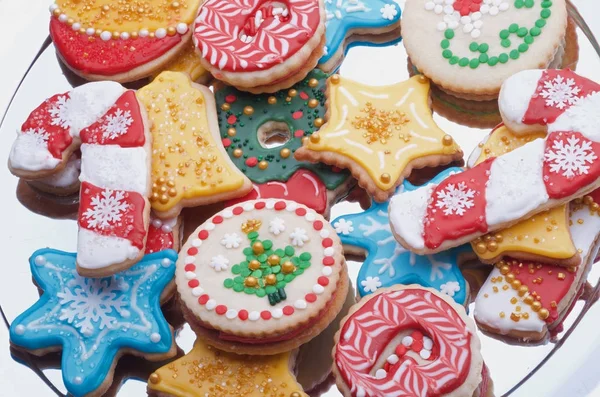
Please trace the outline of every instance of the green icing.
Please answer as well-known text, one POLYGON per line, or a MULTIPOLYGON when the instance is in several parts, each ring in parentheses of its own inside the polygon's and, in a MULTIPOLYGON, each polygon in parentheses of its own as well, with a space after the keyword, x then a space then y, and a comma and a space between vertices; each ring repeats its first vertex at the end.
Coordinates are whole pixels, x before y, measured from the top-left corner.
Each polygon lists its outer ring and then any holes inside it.
MULTIPOLYGON (((450 48, 451 41, 455 36, 453 29, 446 29, 444 33, 445 39, 441 40, 442 57, 448 61, 451 65, 458 65, 461 67, 469 67, 476 70, 480 65, 486 64, 492 67, 499 63, 503 64, 507 63, 510 59, 515 60, 519 58, 521 54, 527 52, 530 46, 534 42, 534 38, 540 35, 543 28, 546 24, 546 20, 551 16, 552 1, 548 0, 544 0, 540 2, 541 10, 539 14, 540 18, 536 20, 534 26, 529 28, 513 23, 499 32, 498 39, 501 46, 508 49, 512 47, 507 53, 493 54, 487 54, 489 47, 489 43, 479 43, 475 41, 471 42, 468 47, 473 54, 472 58, 464 57, 459 58, 450 48)), ((535 0, 514 0, 514 7, 517 9, 532 9, 535 5, 535 0)))
POLYGON ((325 117, 325 83, 328 75, 316 68, 304 79, 289 89, 282 90, 272 94, 263 94, 257 95, 241 91, 229 86, 218 90, 215 94, 221 136, 232 161, 249 179, 258 184, 274 181, 286 182, 298 169, 305 169, 315 173, 330 191, 335 189, 348 178, 349 173, 345 171, 336 172, 328 165, 297 161, 292 154, 302 146, 302 138, 318 130, 314 125, 314 119, 325 117), (290 139, 284 145, 272 148, 265 148, 259 143, 258 131, 261 126, 269 121, 286 123, 290 132, 290 139), (283 148, 289 149, 291 153, 286 159, 279 154, 283 148), (264 160, 268 163, 267 169, 260 169, 257 163, 264 160), (249 105, 254 109, 251 115, 245 114, 243 109, 249 105), (309 99, 317 99, 318 105, 313 108, 309 107, 309 99), (234 157, 235 149, 241 149, 244 154, 240 157, 234 157), (310 87, 309 82, 312 78, 318 81, 317 87, 310 87), (232 137, 227 134, 230 128, 235 128, 236 134, 232 137), (269 104, 268 97, 276 97, 276 104, 269 104), (288 94, 291 89, 295 89, 297 94, 293 97, 288 94), (228 103, 230 110, 223 110, 222 105, 228 103), (227 147, 226 142, 230 143, 227 147))

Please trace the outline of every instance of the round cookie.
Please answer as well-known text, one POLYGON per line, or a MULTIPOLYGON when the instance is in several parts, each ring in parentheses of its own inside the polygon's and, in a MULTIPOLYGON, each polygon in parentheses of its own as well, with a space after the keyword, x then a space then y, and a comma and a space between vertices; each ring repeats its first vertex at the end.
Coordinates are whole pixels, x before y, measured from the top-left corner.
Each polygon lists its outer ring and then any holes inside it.
POLYGON ((192 23, 201 0, 180 0, 173 2, 158 0, 150 0, 134 3, 111 0, 97 2, 93 0, 71 1, 56 0, 51 6, 50 34, 59 56, 66 66, 78 75, 88 80, 111 80, 121 82, 130 82, 152 75, 175 58, 191 41, 191 31, 188 26, 192 23))
POLYGON ((437 85, 455 95, 466 99, 489 100, 497 97, 502 81, 521 70, 561 66, 567 23, 566 0, 544 1, 522 0, 486 0, 477 2, 464 0, 419 0, 407 2, 403 11, 402 28, 404 45, 413 64, 437 85))
POLYGON ((374 294, 364 298, 352 308, 349 315, 342 320, 341 327, 335 337, 336 345, 332 352, 334 359, 333 371, 339 388, 344 396, 355 396, 372 397, 384 395, 435 396, 468 396, 479 395, 479 386, 482 381, 483 360, 480 351, 480 342, 473 322, 466 314, 464 308, 437 291, 415 285, 409 285, 381 289, 374 294))
POLYGON ((348 278, 341 244, 333 228, 315 211, 293 201, 275 200, 255 200, 225 209, 201 225, 190 237, 183 247, 176 273, 176 283, 185 316, 195 332, 207 342, 222 350, 244 354, 274 354, 296 348, 320 333, 335 317, 342 307, 348 286, 348 278))
POLYGON ((195 22, 193 40, 202 59, 202 64, 216 78, 237 87, 254 93, 273 92, 292 85, 305 77, 308 72, 314 68, 323 52, 325 37, 325 9, 323 0, 289 0, 285 2, 267 2, 263 0, 207 0, 200 8, 195 22))

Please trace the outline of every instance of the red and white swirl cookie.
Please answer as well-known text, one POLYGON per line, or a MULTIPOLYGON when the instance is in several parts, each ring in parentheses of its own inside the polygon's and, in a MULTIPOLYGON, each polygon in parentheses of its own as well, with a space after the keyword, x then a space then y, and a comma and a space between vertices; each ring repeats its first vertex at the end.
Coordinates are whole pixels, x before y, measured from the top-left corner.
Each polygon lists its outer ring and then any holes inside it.
POLYGON ((325 9, 323 0, 207 0, 200 8, 194 27, 193 40, 202 58, 202 65, 216 77, 240 89, 255 93, 274 92, 286 88, 303 79, 316 65, 323 52, 325 36, 325 9))
POLYGON ((476 334, 474 323, 467 317, 464 308, 437 291, 415 285, 409 285, 382 289, 364 298, 351 309, 350 313, 342 322, 340 331, 335 335, 336 345, 333 350, 334 362, 333 371, 339 388, 345 396, 367 397, 384 396, 467 396, 480 395, 480 386, 482 382, 483 362, 480 352, 480 342, 476 334))

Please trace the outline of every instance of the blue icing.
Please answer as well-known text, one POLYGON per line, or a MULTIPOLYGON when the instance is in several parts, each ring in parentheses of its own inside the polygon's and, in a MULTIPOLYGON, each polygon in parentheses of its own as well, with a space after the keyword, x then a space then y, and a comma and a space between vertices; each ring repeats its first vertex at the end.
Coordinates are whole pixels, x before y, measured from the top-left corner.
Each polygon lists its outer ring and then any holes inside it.
POLYGON ((172 348, 173 338, 171 330, 161 311, 159 299, 162 291, 174 277, 177 254, 171 249, 147 255, 139 262, 129 269, 107 278, 83 278, 76 273, 76 254, 50 249, 40 249, 30 257, 30 266, 35 281, 44 292, 37 302, 14 320, 10 328, 10 342, 29 350, 34 350, 62 346, 62 368, 63 380, 68 391, 76 397, 85 395, 94 391, 104 382, 120 349, 130 349, 148 354, 160 354, 168 352, 172 348))
POLYGON ((319 65, 328 62, 343 43, 348 32, 353 29, 378 28, 389 26, 397 23, 400 18, 401 14, 400 6, 393 0, 325 0, 326 12, 326 52, 319 61, 319 65), (395 16, 393 11, 396 11, 395 16))
MULTIPOLYGON (((361 213, 338 217, 332 223, 344 245, 358 247, 367 251, 367 256, 358 274, 357 286, 360 295, 364 296, 373 292, 379 288, 392 286, 398 284, 409 284, 414 283, 439 290, 448 294, 459 304, 464 304, 467 298, 466 283, 458 266, 458 255, 471 252, 470 243, 465 245, 433 255, 420 256, 410 252, 397 243, 390 229, 388 215, 388 202, 380 203, 374 203, 369 209, 361 213)), ((439 183, 453 173, 462 172, 462 169, 456 167, 445 170, 439 174, 428 183, 439 183)), ((411 191, 419 188, 405 181, 397 191, 411 191)))

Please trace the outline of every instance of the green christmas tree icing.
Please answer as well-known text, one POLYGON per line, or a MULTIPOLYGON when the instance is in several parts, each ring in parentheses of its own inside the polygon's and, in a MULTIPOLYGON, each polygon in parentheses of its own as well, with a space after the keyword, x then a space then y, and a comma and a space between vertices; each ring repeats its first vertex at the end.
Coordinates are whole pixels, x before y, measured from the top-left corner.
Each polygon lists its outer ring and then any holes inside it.
POLYGON ((224 286, 237 292, 256 296, 260 298, 267 297, 272 306, 286 299, 285 287, 311 266, 311 254, 307 252, 298 253, 294 247, 288 245, 282 248, 274 248, 272 240, 260 240, 258 232, 254 231, 247 234, 250 245, 243 249, 245 260, 231 267, 231 271, 236 277, 224 279, 224 286))

